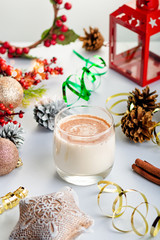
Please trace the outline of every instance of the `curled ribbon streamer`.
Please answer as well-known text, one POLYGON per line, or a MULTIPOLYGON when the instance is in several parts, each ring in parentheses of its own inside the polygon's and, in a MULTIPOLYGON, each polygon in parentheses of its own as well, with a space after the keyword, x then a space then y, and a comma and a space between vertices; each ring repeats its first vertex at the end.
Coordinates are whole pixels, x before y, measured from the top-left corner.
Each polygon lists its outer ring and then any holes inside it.
POLYGON ((10 192, 4 196, 0 198, 0 214, 1 214, 6 210, 11 209, 19 204, 20 200, 24 198, 28 195, 28 191, 27 189, 23 187, 19 187, 17 190, 12 193, 13 192, 10 192))
MULTIPOLYGON (((121 99, 119 100, 114 103, 108 108, 110 112, 114 115, 119 116, 123 116, 128 113, 128 109, 126 112, 118 113, 117 113, 111 110, 115 107, 115 106, 122 102, 127 102, 127 99, 121 99)), ((106 103, 106 104, 112 99, 116 97, 123 96, 130 96, 133 94, 129 93, 117 93, 119 94, 115 94, 107 98, 106 103)), ((115 127, 116 127, 120 126, 121 122, 120 120, 116 125, 115 123, 115 127)))
MULTIPOLYGON (((89 80, 93 85, 97 79, 96 77, 99 77, 107 73, 107 71, 101 72, 101 73, 96 70, 96 72, 93 72, 92 70, 93 68, 103 69, 106 67, 106 64, 104 60, 100 56, 96 55, 93 57, 99 60, 100 62, 99 64, 95 63, 89 59, 87 59, 82 56, 74 50, 73 49, 73 53, 77 55, 79 58, 85 62, 85 65, 82 69, 82 73, 81 77, 80 77, 76 75, 76 76, 78 79, 78 83, 74 81, 71 81, 71 77, 75 76, 73 75, 71 75, 63 82, 62 87, 62 92, 64 101, 67 103, 68 99, 67 98, 67 94, 66 92, 67 88, 74 94, 78 96, 78 99, 75 101, 77 101, 81 98, 87 101, 89 100, 91 93, 94 90, 88 89, 87 88, 85 82, 85 75, 87 76, 87 80, 89 80)), ((69 104, 67 105, 69 106, 73 104, 73 103, 69 104)), ((99 87, 99 84, 98 85, 99 87)))
MULTIPOLYGON (((156 129, 156 127, 160 126, 160 122, 159 121, 156 125, 155 123, 154 130, 155 142, 154 139, 152 139, 153 143, 154 143, 160 146, 160 140, 159 136, 160 134, 160 130, 157 134, 156 129)), ((160 108, 156 108, 153 112, 155 113, 159 111, 160 111, 160 108)))
POLYGON ((146 219, 148 214, 149 206, 150 204, 156 211, 157 215, 151 227, 150 234, 153 237, 157 235, 160 230, 160 212, 157 207, 149 203, 144 193, 134 189, 130 189, 124 190, 117 184, 113 182, 107 181, 101 181, 99 182, 98 183, 98 187, 100 190, 97 200, 98 201, 98 205, 102 212, 103 212, 101 207, 100 204, 100 198, 103 192, 104 193, 117 193, 118 195, 113 202, 112 206, 112 210, 113 214, 112 215, 104 214, 106 217, 112 218, 112 224, 115 229, 121 232, 126 233, 133 231, 139 236, 145 236, 148 232, 149 229, 147 219, 146 219), (131 225, 132 229, 128 230, 123 230, 117 227, 114 222, 115 218, 122 216, 127 208, 129 208, 133 209, 133 213, 132 211, 130 222, 131 220, 131 225), (134 207, 130 205, 127 204, 127 193, 129 193, 130 192, 135 192, 141 195, 143 199, 143 203, 142 201, 138 206, 134 207), (145 231, 144 233, 140 233, 136 228, 134 222, 134 216, 136 212, 140 215, 144 222, 145 226, 145 231), (146 208, 146 212, 145 216, 137 209, 144 204, 146 208), (116 189, 108 189, 106 188, 110 185, 116 187, 116 189), (124 206, 122 196, 124 195, 126 200, 126 204, 124 206), (116 209, 116 205, 119 201, 119 205, 116 209), (125 207, 124 211, 121 210, 125 207), (101 186, 102 183, 105 186, 101 186))
MULTIPOLYGON (((114 115, 121 116, 123 116, 126 112, 121 113, 117 113, 113 111, 112 112, 113 107, 114 107, 120 103, 125 101, 129 101, 126 99, 123 99, 119 100, 112 104, 111 107, 109 107, 110 112, 114 115)), ((127 93, 117 93, 119 94, 115 94, 107 98, 106 103, 106 104, 112 99, 116 97, 123 96, 130 96, 133 94, 127 93)))

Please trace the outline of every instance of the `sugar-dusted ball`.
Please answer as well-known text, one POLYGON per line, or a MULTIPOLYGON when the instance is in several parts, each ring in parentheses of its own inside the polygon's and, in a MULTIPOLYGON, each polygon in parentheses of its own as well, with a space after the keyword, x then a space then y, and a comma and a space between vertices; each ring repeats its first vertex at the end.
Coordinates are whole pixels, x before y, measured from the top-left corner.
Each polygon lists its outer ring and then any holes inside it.
POLYGON ((5 175, 11 172, 16 166, 19 158, 19 154, 17 149, 14 143, 9 140, 4 138, 0 138, 0 176, 5 175))
POLYGON ((3 103, 7 108, 11 104, 13 105, 13 109, 14 108, 18 107, 21 103, 23 98, 23 89, 19 82, 13 78, 11 77, 1 77, 0 80, 0 103, 3 103))

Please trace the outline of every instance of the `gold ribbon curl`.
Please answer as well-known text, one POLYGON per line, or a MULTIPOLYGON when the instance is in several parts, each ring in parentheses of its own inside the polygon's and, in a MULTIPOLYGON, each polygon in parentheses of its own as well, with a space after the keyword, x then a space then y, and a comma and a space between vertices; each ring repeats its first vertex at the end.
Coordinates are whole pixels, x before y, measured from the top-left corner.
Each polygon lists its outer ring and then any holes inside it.
POLYGON ((24 198, 28 195, 28 191, 27 189, 23 187, 19 187, 16 191, 7 193, 6 195, 0 198, 0 214, 1 214, 6 210, 11 209, 15 207, 19 204, 20 200, 24 198))
POLYGON ((148 202, 147 197, 143 193, 139 191, 134 189, 130 189, 124 190, 117 184, 113 182, 107 181, 99 181, 98 183, 98 187, 100 190, 99 194, 97 199, 98 205, 102 212, 103 213, 100 203, 100 199, 102 194, 105 193, 117 193, 118 195, 113 202, 112 206, 112 210, 113 214, 112 215, 104 214, 106 217, 112 218, 112 224, 115 229, 121 232, 126 233, 133 231, 139 236, 145 236, 148 232, 149 228, 148 223, 146 218, 147 218, 149 208, 149 204, 151 206, 155 209, 157 215, 151 226, 150 233, 151 236, 154 237, 157 235, 160 230, 160 212, 157 207, 156 207, 148 202), (115 223, 114 222, 115 218, 122 216, 127 208, 129 208, 133 209, 131 216, 130 223, 131 221, 131 229, 129 230, 123 230, 117 227, 115 223), (127 193, 131 192, 135 192, 139 194, 140 194, 143 199, 143 200, 138 206, 134 207, 130 205, 127 204, 127 194, 127 193), (140 233, 135 226, 134 221, 134 216, 136 212, 138 213, 143 220, 145 225, 145 231, 144 233, 140 233), (144 204, 146 208, 146 212, 145 216, 137 209, 144 204), (106 188, 110 185, 116 187, 116 189, 108 189, 106 188), (123 199, 122 197, 124 194, 126 203, 124 206, 123 203, 123 199), (117 202, 119 206, 116 208, 117 202), (122 211, 123 207, 125 209, 122 211), (100 185, 104 184, 103 185, 103 186, 100 185))

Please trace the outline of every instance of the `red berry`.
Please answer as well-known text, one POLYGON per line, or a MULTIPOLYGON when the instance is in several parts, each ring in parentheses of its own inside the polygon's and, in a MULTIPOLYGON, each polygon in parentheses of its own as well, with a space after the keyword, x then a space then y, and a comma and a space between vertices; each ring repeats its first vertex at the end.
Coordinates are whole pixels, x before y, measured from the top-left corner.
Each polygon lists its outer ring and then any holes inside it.
POLYGON ((23 113, 19 113, 19 118, 23 118, 23 113))
POLYGON ((13 55, 9 53, 8 54, 8 58, 13 58, 13 55))
POLYGON ((12 110, 13 106, 12 104, 11 104, 9 104, 9 108, 11 108, 12 110))
POLYGON ((20 55, 23 53, 23 49, 21 48, 17 48, 16 51, 17 54, 20 55))
POLYGON ((67 32, 68 31, 68 27, 65 25, 64 24, 61 28, 62 33, 63 32, 67 32))
POLYGON ((50 47, 51 43, 50 44, 50 39, 49 41, 48 39, 44 41, 44 46, 46 47, 50 47))
POLYGON ((72 7, 72 5, 68 2, 66 2, 64 6, 64 7, 66 10, 70 10, 72 7))
POLYGON ((58 19, 55 24, 56 24, 57 27, 61 27, 63 23, 62 22, 60 19, 58 19))
POLYGON ((7 41, 3 43, 3 47, 7 49, 10 47, 9 41, 8 43, 7 41))
POLYGON ((58 4, 62 4, 63 0, 56 0, 57 5, 58 4))
POLYGON ((6 61, 2 58, 0 58, 0 65, 6 64, 6 61))
POLYGON ((17 121, 13 121, 13 124, 17 124, 18 122, 17 121))
POLYGON ((13 68, 12 66, 8 65, 6 71, 7 75, 11 76, 13 68))
POLYGON ((56 40, 57 36, 56 34, 52 34, 52 39, 55 40, 56 40))
POLYGON ((47 81, 49 78, 49 74, 47 72, 45 78, 47 81))
POLYGON ((5 64, 1 65, 1 70, 4 71, 7 69, 7 64, 3 63, 5 64))
POLYGON ((61 33, 58 37, 60 41, 64 41, 65 40, 65 36, 62 34, 61 33))
POLYGON ((4 47, 0 47, 0 52, 1 54, 5 54, 6 53, 6 49, 4 47))
POLYGON ((64 22, 68 21, 67 20, 67 19, 66 15, 62 15, 61 17, 61 21, 64 22))
POLYGON ((26 48, 23 48, 23 52, 24 54, 28 54, 30 49, 28 47, 24 47, 26 48))
POLYGON ((52 39, 51 41, 51 45, 55 45, 56 43, 56 41, 52 39))
POLYGON ((14 46, 10 46, 8 52, 12 54, 13 53, 15 53, 16 49, 14 46))

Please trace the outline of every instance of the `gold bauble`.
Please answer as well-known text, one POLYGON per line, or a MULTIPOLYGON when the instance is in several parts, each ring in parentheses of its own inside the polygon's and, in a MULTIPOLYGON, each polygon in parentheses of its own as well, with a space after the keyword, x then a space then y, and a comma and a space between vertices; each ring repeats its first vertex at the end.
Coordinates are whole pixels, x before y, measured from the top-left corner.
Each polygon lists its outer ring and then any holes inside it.
POLYGON ((23 98, 23 89, 19 82, 13 78, 11 77, 1 77, 0 80, 0 103, 3 103, 7 108, 11 104, 13 105, 13 109, 14 108, 18 107, 21 103, 23 98))
POLYGON ((19 158, 19 154, 17 149, 14 143, 9 140, 10 139, 0 138, 0 176, 5 175, 11 172, 16 166, 19 158))

